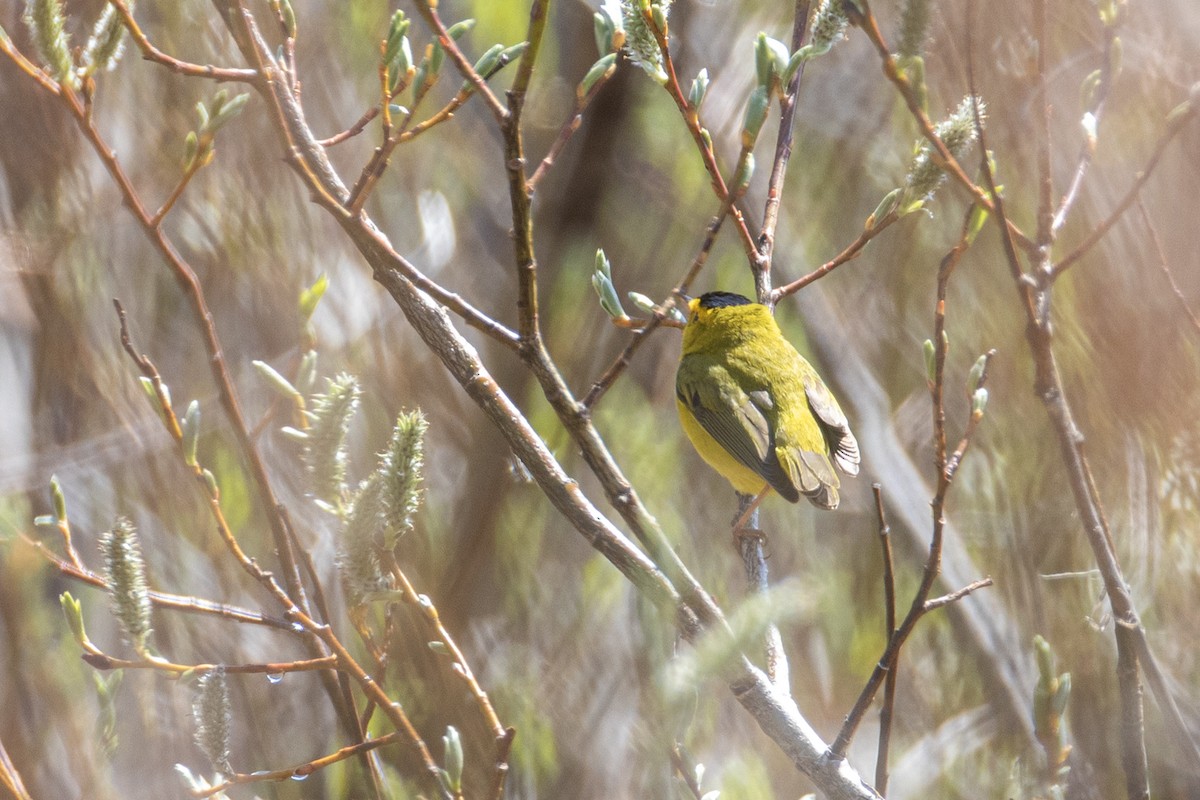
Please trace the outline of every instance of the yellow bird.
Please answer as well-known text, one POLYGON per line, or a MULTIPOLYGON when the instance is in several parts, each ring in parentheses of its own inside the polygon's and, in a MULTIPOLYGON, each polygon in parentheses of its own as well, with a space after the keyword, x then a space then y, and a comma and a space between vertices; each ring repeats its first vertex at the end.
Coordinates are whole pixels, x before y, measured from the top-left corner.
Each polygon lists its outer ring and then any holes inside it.
POLYGON ((688 301, 688 314, 676 384, 677 407, 684 430, 701 457, 732 484, 736 492, 759 499, 770 487, 793 504, 803 495, 819 508, 834 509, 839 503, 839 481, 833 466, 849 476, 858 475, 860 460, 858 444, 839 405, 810 363, 785 339, 769 309, 731 292, 710 292, 688 301))

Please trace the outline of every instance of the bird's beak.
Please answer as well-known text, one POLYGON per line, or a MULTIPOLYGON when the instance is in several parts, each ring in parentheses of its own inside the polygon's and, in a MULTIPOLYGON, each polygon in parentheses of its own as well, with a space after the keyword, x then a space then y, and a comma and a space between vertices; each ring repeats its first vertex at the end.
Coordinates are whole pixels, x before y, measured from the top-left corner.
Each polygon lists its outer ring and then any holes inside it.
POLYGON ((674 291, 675 296, 681 299, 685 307, 689 304, 693 298, 689 295, 681 291, 674 291))

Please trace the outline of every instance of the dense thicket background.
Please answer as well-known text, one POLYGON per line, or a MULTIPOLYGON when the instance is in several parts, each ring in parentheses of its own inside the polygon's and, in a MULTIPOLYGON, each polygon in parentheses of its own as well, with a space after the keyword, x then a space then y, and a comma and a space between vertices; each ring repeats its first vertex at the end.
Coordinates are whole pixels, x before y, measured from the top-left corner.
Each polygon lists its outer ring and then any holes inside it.
MULTIPOLYGON (((260 100, 253 97, 165 225, 200 274, 251 420, 267 419, 260 438, 275 480, 319 565, 333 574, 332 530, 306 497, 294 446, 275 433, 274 396, 249 366, 253 358, 287 368, 305 345, 296 297, 323 272, 331 286, 313 321, 323 374, 352 371, 365 385, 363 412, 353 430, 352 474, 365 475, 398 410, 420 406, 431 419, 426 503, 402 556, 419 587, 433 597, 516 737, 511 798, 666 797, 673 720, 664 716, 657 686, 675 643, 622 578, 515 472, 507 445, 426 350, 330 220, 309 202, 284 162, 260 100)), ((141 528, 153 587, 256 607, 264 598, 221 553, 204 508, 120 350, 111 297, 126 304, 137 342, 158 364, 176 399, 198 398, 209 411, 202 450, 219 475, 226 511, 249 551, 270 562, 262 516, 216 404, 203 349, 177 285, 121 206, 119 194, 66 116, 5 59, 0 74, 0 736, 35 798, 179 796, 174 762, 205 768, 191 737, 190 692, 146 671, 124 676, 115 752, 98 747, 94 680, 61 618, 57 596, 67 588, 84 600, 91 637, 120 649, 103 595, 68 582, 19 539, 49 507, 49 476, 61 480, 81 552, 95 565, 95 538, 123 513, 141 528)), ((1037 758, 984 665, 995 659, 1019 664, 1033 703, 1033 634, 1045 635, 1074 680, 1069 719, 1078 797, 1121 797, 1112 627, 1042 406, 1034 396, 1023 316, 992 225, 953 278, 948 309, 951 431, 961 431, 969 406, 958 390, 978 353, 996 347, 988 416, 952 494, 948 515, 970 558, 1010 639, 988 654, 955 633, 947 613, 931 615, 907 648, 900 677, 892 798, 1022 796, 1009 777, 1037 758)), ((1134 208, 1055 290, 1056 345, 1135 599, 1192 724, 1200 711, 1200 451, 1197 331, 1159 267, 1149 231, 1134 208)), ((534 198, 546 338, 570 385, 582 394, 629 339, 596 304, 589 282, 596 247, 608 252, 618 287, 663 298, 691 260, 718 205, 674 104, 634 66, 623 64, 534 198)), ((779 307, 781 325, 805 349, 804 304, 828 304, 834 313, 822 330, 841 356, 818 364, 836 391, 847 391, 838 358, 863 361, 887 397, 882 407, 842 394, 855 429, 893 431, 930 480, 930 414, 920 342, 931 335, 936 266, 957 235, 966 194, 947 187, 925 213, 908 215, 852 262, 779 307)), ((775 260, 776 285, 813 269, 853 240, 884 193, 901 183, 918 134, 864 36, 852 30, 848 40, 807 67, 775 260)), ((883 647, 880 565, 869 481, 889 487, 864 436, 865 477, 848 483, 836 514, 768 499, 763 510, 774 576, 799 582, 804 600, 783 629, 798 703, 824 736, 833 736, 883 647)), ((482 104, 472 101, 452 121, 400 148, 367 210, 418 267, 510 325, 515 320, 510 213, 499 138, 482 104)), ((727 609, 743 599, 741 566, 727 536, 733 493, 692 452, 676 423, 672 394, 679 333, 660 330, 595 411, 617 457, 690 566, 727 609)), ((1103 119, 1095 165, 1057 252, 1062 255, 1114 207, 1200 70, 1200 19, 1191 0, 1130 2, 1121 32, 1125 60, 1103 119)), ((973 32, 979 93, 989 102, 988 134, 1014 222, 1035 228, 1034 91, 1029 3, 981 5, 973 32)), ((140 190, 156 202, 173 186, 195 103, 212 95, 213 84, 177 77, 130 54, 101 82, 95 117, 140 190)), ((681 81, 707 66, 713 80, 703 116, 725 161, 735 157, 758 31, 789 39, 792 10, 778 3, 679 0, 670 20, 681 81)), ((297 3, 304 105, 318 137, 346 128, 376 99, 378 46, 392 8, 386 2, 297 3)), ((272 769, 340 746, 315 678, 293 675, 277 685, 259 677, 235 680, 235 766, 272 769)), ((725 799, 799 796, 808 787, 716 681, 698 699, 685 739, 725 799)), ((1092 1, 1050 2, 1047 49, 1057 191, 1068 183, 1081 144, 1079 86, 1100 61, 1101 31, 1092 1)), ((1168 149, 1143 198, 1186 303, 1200 307, 1196 186, 1200 184, 1200 126, 1190 125, 1168 149)), ((540 158, 568 114, 577 82, 596 57, 589 4, 568 0, 556 4, 525 118, 528 152, 540 158)), ((280 660, 301 655, 286 638, 202 618, 156 615, 157 646, 180 661, 280 660)), ((161 48, 191 61, 241 65, 208 4, 144 2, 136 13, 161 48)), ((936 3, 926 62, 932 116, 939 117, 966 95, 964 3, 936 3)), ((407 700, 432 741, 454 720, 472 736, 469 709, 416 635, 406 659, 407 700)), ((470 332, 500 384, 522 406, 571 473, 594 489, 538 388, 511 353, 470 332)), ((527 4, 443 0, 442 18, 479 20, 461 44, 469 54, 524 38, 527 4)), ((741 248, 727 229, 695 288, 754 291, 741 248)), ((1148 703, 1147 734, 1156 796, 1184 798, 1188 782, 1165 746, 1158 713, 1148 703)), ((337 768, 305 782, 256 787, 264 797, 343 797, 337 768)), ((333 163, 353 177, 378 140, 376 127, 332 150, 333 163)), ((919 553, 898 549, 902 599, 919 576, 919 553)), ((21 2, 7 0, 0 23, 22 44, 21 2)), ((850 757, 870 775, 875 737, 865 730, 850 757)), ((746 205, 758 219, 767 170, 759 170, 746 205)), ((70 17, 92 20, 102 4, 73 2, 70 17)), ((887 498, 921 510, 931 494, 887 498)), ((760 146, 760 164, 769 162, 773 129, 760 146)), ((878 3, 886 27, 897 9, 878 3)))

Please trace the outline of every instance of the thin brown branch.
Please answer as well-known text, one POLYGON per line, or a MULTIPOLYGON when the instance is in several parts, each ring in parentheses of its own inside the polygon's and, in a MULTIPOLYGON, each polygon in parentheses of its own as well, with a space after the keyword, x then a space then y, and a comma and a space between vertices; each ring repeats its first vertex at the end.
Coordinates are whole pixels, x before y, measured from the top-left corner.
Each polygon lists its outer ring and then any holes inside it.
POLYGON ((1038 177, 1038 198, 1036 243, 1039 248, 1048 248, 1053 241, 1053 174, 1051 168, 1051 109, 1047 90, 1046 73, 1046 56, 1050 45, 1046 27, 1046 0, 1033 0, 1033 34, 1036 45, 1035 67, 1036 71, 1036 91, 1034 101, 1038 110, 1037 121, 1035 128, 1036 158, 1038 177))
POLYGON ((1192 102, 1183 110, 1170 116, 1166 127, 1156 143, 1144 167, 1137 173, 1133 182, 1117 205, 1103 221, 1078 245, 1049 269, 1049 277, 1054 280, 1075 263, 1103 238, 1121 217, 1136 201, 1142 189, 1150 178, 1165 152, 1167 147, 1184 126, 1194 118, 1200 108, 1200 103, 1192 102))
MULTIPOLYGON (((149 658, 138 660, 130 660, 113 657, 98 650, 85 652, 81 659, 97 670, 130 669, 141 669, 161 671, 177 676, 189 673, 210 671, 218 666, 214 664, 177 664, 158 658, 149 658)), ((280 676, 287 673, 335 669, 338 662, 332 655, 313 659, 285 662, 256 663, 219 665, 225 672, 247 674, 265 674, 269 676, 280 676)))
POLYGON ((141 29, 128 6, 123 0, 110 0, 122 18, 126 28, 145 59, 159 64, 178 74, 211 79, 222 82, 258 83, 260 76, 254 69, 227 68, 184 62, 165 53, 154 46, 141 29))
POLYGON ((474 88, 486 104, 499 124, 503 124, 509 112, 491 90, 484 77, 477 72, 449 34, 437 11, 437 3, 430 0, 421 0, 417 4, 418 11, 434 31, 441 46, 462 75, 474 88))
POLYGON ((729 215, 730 208, 728 203, 723 203, 721 211, 709 222, 700 250, 682 279, 675 287, 670 295, 656 310, 653 318, 634 335, 621 353, 593 384, 582 402, 583 408, 591 410, 629 365, 635 352, 661 326, 669 324, 669 311, 674 305, 676 297, 686 293, 693 281, 705 264, 724 221, 729 215))
POLYGON ((894 208, 878 220, 869 217, 862 233, 855 240, 832 259, 809 273, 772 291, 772 302, 776 303, 826 275, 838 267, 859 257, 869 242, 900 218, 898 213, 894 208))
MULTIPOLYGON (((885 640, 890 640, 896 633, 896 609, 894 563, 889 524, 886 516, 880 483, 874 483, 872 487, 875 504, 882 555, 885 616, 885 640)), ((880 715, 880 727, 875 770, 875 790, 886 797, 888 778, 888 764, 894 707, 896 680, 899 665, 897 663, 888 670, 884 686, 884 697, 880 715)))
MULTIPOLYGON (((216 616, 236 623, 260 625, 296 634, 296 627, 292 622, 238 607, 190 596, 178 595, 152 590, 147 593, 151 603, 158 608, 186 613, 216 616)), ((108 592, 110 588, 104 578, 81 564, 74 564, 51 551, 45 544, 22 534, 22 539, 65 576, 108 592)))
POLYGON ((20 774, 13 763, 1 739, 0 741, 0 783, 12 796, 14 800, 34 800, 24 785, 20 774))
POLYGON ((957 590, 931 599, 925 602, 925 607, 926 611, 931 611, 945 606, 962 599, 978 589, 994 585, 991 577, 986 577, 975 581, 957 590))
POLYGON ((375 119, 380 113, 380 106, 373 106, 366 111, 355 123, 345 130, 328 138, 317 142, 323 147, 331 147, 341 143, 361 133, 371 121, 375 119))
POLYGON ((747 224, 744 214, 737 205, 733 190, 728 187, 721 173, 711 138, 701 124, 697 112, 691 108, 677 77, 667 38, 667 32, 659 30, 650 13, 647 9, 644 13, 647 26, 655 34, 663 59, 663 69, 668 77, 664 87, 675 103, 698 150, 705 168, 709 175, 712 188, 719 200, 732 205, 731 214, 744 250, 753 269, 757 271, 761 259, 756 241, 747 224))
MULTIPOLYGON (((946 442, 944 398, 945 362, 949 341, 945 334, 946 300, 949 280, 963 254, 969 246, 968 233, 972 210, 969 206, 964 215, 959 240, 943 258, 938 272, 934 322, 934 374, 929 383, 933 420, 933 442, 937 481, 935 494, 931 503, 932 517, 932 531, 921 580, 908 611, 899 626, 889 638, 884 653, 876 665, 830 749, 834 755, 843 758, 858 727, 887 676, 897 668, 902 647, 920 619, 932 609, 928 604, 928 598, 940 573, 944 534, 946 526, 945 509, 946 498, 953 481, 954 471, 948 468, 949 459, 946 442)), ((961 447, 964 452, 975 427, 969 423, 961 447)), ((977 410, 971 417, 982 416, 977 410)))
MULTIPOLYGON (((1122 6, 1115 6, 1117 14, 1116 20, 1106 24, 1104 29, 1105 39, 1098 80, 1089 106, 1085 112, 1091 116, 1092 131, 1097 131, 1104 112, 1114 79, 1113 67, 1119 21, 1122 15, 1122 6)), ((1064 225, 1077 199, 1095 154, 1096 143, 1091 132, 1085 131, 1072 180, 1054 215, 1049 227, 1049 235, 1045 241, 1050 244, 1064 225)), ((1041 101, 1044 105, 1044 115, 1048 120, 1050 107, 1043 90, 1041 101)), ((1039 58, 1044 47, 1039 47, 1039 58)), ((1044 67, 1038 68, 1044 72, 1044 67)))
POLYGON ((1156 254, 1160 270, 1164 274, 1173 295, 1182 311, 1192 326, 1194 330, 1200 333, 1200 320, 1192 310, 1180 287, 1176 281, 1173 273, 1168 263, 1164 249, 1156 228, 1140 196, 1137 201, 1138 209, 1143 222, 1147 229, 1156 254))
MULTIPOLYGON (((922 107, 919 93, 899 68, 881 32, 877 21, 870 8, 869 0, 857 0, 865 10, 861 15, 850 3, 847 9, 852 21, 862 28, 878 52, 885 75, 900 93, 923 136, 933 146, 937 164, 972 195, 975 203, 990 211, 994 210, 993 196, 986 192, 967 176, 961 165, 936 133, 934 126, 922 107)), ((1036 243, 1010 222, 1010 233, 1028 253, 1036 252, 1036 243)))
MULTIPOLYGON (((792 152, 797 99, 805 65, 802 61, 794 75, 782 92, 780 100, 780 120, 771 173, 769 177, 762 224, 757 243, 760 258, 751 266, 755 268, 756 292, 761 299, 771 295, 771 281, 770 272, 772 267, 776 231, 785 177, 792 152)), ((799 51, 806 37, 810 6, 809 0, 795 0, 791 52, 799 51)))
POLYGON ((528 180, 528 191, 534 193, 537 185, 554 164, 574 134, 580 128, 585 110, 604 87, 615 73, 615 66, 603 75, 602 75, 586 93, 577 96, 571 113, 561 127, 557 136, 540 163, 528 180))
POLYGON ((402 741, 400 732, 393 732, 368 741, 345 747, 327 755, 295 766, 273 771, 260 771, 248 774, 239 773, 202 791, 191 793, 194 798, 207 798, 226 791, 234 786, 262 782, 273 782, 302 779, 334 763, 367 753, 373 750, 402 741))
POLYGON ((42 69, 23 55, 13 44, 11 40, 7 35, 0 33, 0 50, 23 72, 38 83, 41 88, 51 94, 58 95, 63 91, 59 83, 42 69))

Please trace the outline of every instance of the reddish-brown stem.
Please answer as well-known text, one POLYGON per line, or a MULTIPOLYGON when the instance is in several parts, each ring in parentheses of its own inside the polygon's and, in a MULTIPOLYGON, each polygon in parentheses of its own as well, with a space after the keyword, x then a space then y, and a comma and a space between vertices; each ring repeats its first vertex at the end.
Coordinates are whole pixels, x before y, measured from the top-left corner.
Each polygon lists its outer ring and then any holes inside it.
POLYGON ((154 46, 140 28, 124 0, 110 0, 121 16, 126 28, 145 59, 159 64, 179 74, 212 79, 221 82, 230 81, 248 83, 256 83, 259 79, 259 73, 252 69, 226 68, 188 63, 169 56, 154 46))
POLYGON ((859 257, 872 239, 899 219, 899 213, 893 209, 878 220, 871 219, 858 238, 832 259, 811 272, 781 287, 775 289, 772 293, 772 302, 776 303, 826 275, 842 265, 859 257))
MULTIPOLYGON (((885 640, 890 640, 896 633, 896 613, 894 563, 889 526, 884 507, 881 486, 877 483, 872 485, 882 554, 885 615, 885 640)), ((889 668, 885 679, 883 704, 880 714, 880 727, 877 751, 874 789, 885 797, 888 778, 888 765, 897 674, 899 666, 898 662, 889 668)))
POLYGON ((477 72, 448 33, 436 10, 437 3, 430 0, 421 0, 417 5, 419 13, 424 17, 436 34, 439 43, 464 77, 481 96, 498 123, 503 124, 509 112, 487 85, 486 79, 477 72))
MULTIPOLYGON (((774 298, 771 288, 771 273, 776 232, 783 188, 788 165, 792 153, 797 97, 804 70, 804 61, 799 66, 780 97, 780 120, 771 173, 769 177, 762 224, 757 243, 759 259, 751 264, 754 269, 757 295, 771 304, 774 298)), ((798 51, 803 44, 806 36, 810 5, 809 0, 796 0, 795 4, 791 48, 792 53, 798 51)))
POLYGON ((586 93, 577 97, 571 114, 561 127, 557 137, 527 182, 529 193, 536 192, 536 186, 552 166, 574 134, 581 126, 583 113, 615 73, 615 67, 600 77, 586 93))

